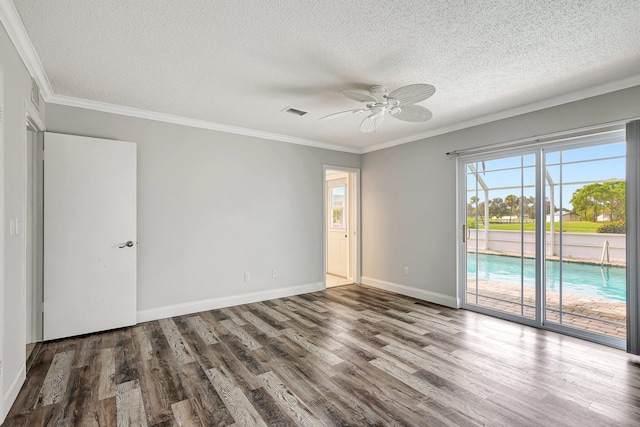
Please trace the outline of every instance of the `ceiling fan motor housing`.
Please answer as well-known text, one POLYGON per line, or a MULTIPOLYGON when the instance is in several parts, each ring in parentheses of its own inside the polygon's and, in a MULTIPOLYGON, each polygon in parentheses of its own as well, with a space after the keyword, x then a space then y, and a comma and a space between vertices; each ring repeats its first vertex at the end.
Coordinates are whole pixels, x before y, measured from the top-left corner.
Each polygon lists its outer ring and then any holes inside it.
POLYGON ((379 85, 375 85, 370 87, 369 92, 371 95, 379 99, 384 97, 387 92, 387 89, 383 86, 379 85))

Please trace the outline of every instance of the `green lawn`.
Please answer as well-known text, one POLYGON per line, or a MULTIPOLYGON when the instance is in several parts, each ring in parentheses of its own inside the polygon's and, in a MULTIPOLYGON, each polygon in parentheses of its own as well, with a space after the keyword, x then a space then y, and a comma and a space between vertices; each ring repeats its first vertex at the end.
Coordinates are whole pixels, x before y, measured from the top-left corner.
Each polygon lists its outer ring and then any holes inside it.
MULTIPOLYGON (((577 222, 563 222, 563 230, 566 232, 596 233, 598 228, 607 223, 605 222, 575 221, 577 222)), ((517 223, 504 223, 502 224, 489 224, 489 230, 521 230, 521 224, 517 223)), ((524 231, 535 231, 534 223, 524 223, 524 231)), ((550 231, 550 224, 546 222, 546 231, 550 231)), ((559 224, 555 224, 556 231, 559 231, 559 224)), ((480 224, 480 229, 484 228, 483 224, 480 224)))

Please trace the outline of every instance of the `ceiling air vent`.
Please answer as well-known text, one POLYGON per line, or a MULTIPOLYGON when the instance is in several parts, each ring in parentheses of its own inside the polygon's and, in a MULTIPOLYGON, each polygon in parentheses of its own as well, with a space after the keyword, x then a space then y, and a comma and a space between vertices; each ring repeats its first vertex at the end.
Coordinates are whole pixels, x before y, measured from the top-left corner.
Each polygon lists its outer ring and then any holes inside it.
POLYGON ((296 115, 301 116, 302 116, 306 114, 308 112, 297 109, 289 107, 284 108, 286 109, 281 110, 281 111, 296 115))

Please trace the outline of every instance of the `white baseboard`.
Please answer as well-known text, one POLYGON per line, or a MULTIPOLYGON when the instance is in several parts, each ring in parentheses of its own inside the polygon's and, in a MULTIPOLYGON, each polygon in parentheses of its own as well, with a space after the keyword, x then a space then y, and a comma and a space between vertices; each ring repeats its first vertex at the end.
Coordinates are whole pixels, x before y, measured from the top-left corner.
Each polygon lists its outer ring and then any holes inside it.
POLYGON ((13 404, 18 395, 19 392, 26 378, 26 362, 20 366, 18 372, 14 376, 9 385, 3 396, 2 409, 2 413, 0 413, 0 424, 3 423, 6 416, 13 404))
POLYGON ((325 286, 324 282, 313 283, 251 293, 184 303, 145 310, 138 311, 137 316, 138 323, 205 311, 227 307, 263 301, 314 292, 324 290, 325 286))
POLYGON ((361 283, 372 287, 393 292, 400 294, 452 308, 459 308, 460 306, 458 298, 425 290, 376 279, 363 276, 361 279, 361 283))

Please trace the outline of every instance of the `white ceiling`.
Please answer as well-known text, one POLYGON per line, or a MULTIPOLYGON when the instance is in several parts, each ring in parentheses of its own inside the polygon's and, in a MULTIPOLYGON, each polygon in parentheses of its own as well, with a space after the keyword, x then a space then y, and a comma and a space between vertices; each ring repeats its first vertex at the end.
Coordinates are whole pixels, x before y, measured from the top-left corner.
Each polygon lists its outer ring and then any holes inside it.
POLYGON ((560 0, 429 0, 346 1, 228 0, 74 0, 56 1, 14 0, 15 5, 27 33, 18 49, 34 68, 43 67, 39 80, 48 101, 114 111, 121 105, 134 115, 162 113, 156 117, 219 129, 314 145, 341 146, 348 151, 363 152, 450 130, 601 93, 640 84, 640 8, 637 0, 564 1, 560 0), (337 92, 342 88, 365 89, 377 83, 393 89, 410 83, 430 83, 438 89, 433 97, 420 103, 434 112, 434 119, 425 123, 406 123, 388 117, 375 134, 359 133, 360 114, 319 123, 320 116, 360 106, 337 92), (281 112, 287 106, 310 112, 301 117, 281 112), (29 38, 37 56, 30 52, 29 38))

